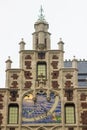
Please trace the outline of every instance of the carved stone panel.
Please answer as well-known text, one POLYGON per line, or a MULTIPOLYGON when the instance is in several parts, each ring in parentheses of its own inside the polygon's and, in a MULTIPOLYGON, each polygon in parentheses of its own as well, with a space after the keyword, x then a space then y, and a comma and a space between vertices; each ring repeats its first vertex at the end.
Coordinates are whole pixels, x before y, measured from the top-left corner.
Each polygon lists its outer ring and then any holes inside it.
POLYGON ((16 85, 18 85, 17 81, 13 81, 11 85, 12 85, 11 88, 17 88, 18 86, 16 85))
POLYGON ((73 83, 72 82, 68 80, 68 81, 65 82, 65 88, 72 88, 73 86, 72 85, 73 83))
POLYGON ((2 113, 0 113, 0 124, 2 124, 2 121, 3 117, 2 113))
POLYGON ((0 101, 3 101, 3 97, 4 97, 1 93, 0 95, 0 101))
POLYGON ((59 75, 59 71, 54 71, 50 74, 52 74, 52 79, 57 79, 59 75))
POLYGON ((58 59, 59 57, 57 55, 53 55, 52 59, 58 59))
POLYGON ((54 89, 58 89, 59 85, 57 81, 52 81, 52 86, 54 89))
POLYGON ((32 69, 31 65, 31 61, 25 61, 26 70, 27 69, 32 69))
POLYGON ((18 75, 17 74, 13 74, 11 77, 14 79, 18 79, 18 75))
POLYGON ((26 79, 32 79, 32 76, 31 78, 32 74, 30 71, 25 71, 24 74, 26 79))
POLYGON ((58 61, 52 61, 51 66, 52 64, 53 69, 58 69, 58 61))
POLYGON ((70 79, 74 76, 69 73, 68 73, 65 75, 66 79, 70 79))
POLYGON ((68 101, 72 101, 73 99, 73 90, 71 89, 65 89, 65 98, 66 96, 68 101))
POLYGON ((10 97, 11 95, 10 100, 12 101, 16 101, 16 100, 19 95, 18 96, 18 91, 16 90, 11 90, 10 93, 10 97))
POLYGON ((0 109, 3 109, 3 105, 4 104, 0 103, 0 109))
POLYGON ((25 84, 25 88, 31 88, 32 84, 32 82, 30 81, 26 81, 25 84))
POLYGON ((86 125, 87 123, 87 109, 85 112, 84 110, 81 114, 81 123, 86 125))
POLYGON ((81 101, 86 101, 86 99, 87 95, 85 93, 81 93, 80 98, 81 101))
POLYGON ((81 106, 83 109, 87 109, 87 102, 83 102, 82 101, 81 106))
POLYGON ((31 59, 31 55, 27 55, 26 54, 25 59, 31 59))

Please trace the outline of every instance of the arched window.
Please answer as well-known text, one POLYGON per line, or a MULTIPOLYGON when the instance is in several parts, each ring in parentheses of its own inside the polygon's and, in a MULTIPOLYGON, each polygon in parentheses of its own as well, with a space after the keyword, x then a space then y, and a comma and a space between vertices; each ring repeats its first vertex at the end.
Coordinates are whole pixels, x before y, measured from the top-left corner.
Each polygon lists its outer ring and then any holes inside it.
POLYGON ((46 79, 47 77, 47 67, 46 62, 38 62, 37 65, 37 79, 46 79))
POLYGON ((10 104, 8 108, 8 123, 11 124, 17 124, 18 122, 19 111, 18 104, 10 104))
POLYGON ((71 104, 65 104, 65 123, 68 124, 74 124, 76 122, 75 115, 75 106, 72 102, 71 104))

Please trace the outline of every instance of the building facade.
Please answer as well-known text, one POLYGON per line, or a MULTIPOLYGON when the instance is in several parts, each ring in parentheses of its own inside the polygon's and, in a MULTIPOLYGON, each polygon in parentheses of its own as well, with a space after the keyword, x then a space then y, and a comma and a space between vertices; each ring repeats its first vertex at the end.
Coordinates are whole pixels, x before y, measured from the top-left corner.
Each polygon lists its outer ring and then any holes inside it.
POLYGON ((42 11, 42 7, 41 10, 39 18, 35 23, 34 25, 35 31, 32 35, 33 39, 33 49, 31 50, 25 50, 25 43, 22 38, 22 40, 19 44, 20 48, 19 53, 19 68, 12 68, 11 66, 12 62, 10 58, 10 56, 6 62, 6 81, 5 88, 0 88, 0 130, 87 130, 87 83, 86 79, 87 75, 87 61, 83 60, 84 61, 76 61, 75 56, 71 62, 71 60, 67 61, 66 59, 64 62, 64 44, 61 38, 59 42, 58 43, 58 49, 54 50, 51 49, 51 44, 50 35, 52 35, 48 32, 49 26, 49 25, 44 18, 42 11))

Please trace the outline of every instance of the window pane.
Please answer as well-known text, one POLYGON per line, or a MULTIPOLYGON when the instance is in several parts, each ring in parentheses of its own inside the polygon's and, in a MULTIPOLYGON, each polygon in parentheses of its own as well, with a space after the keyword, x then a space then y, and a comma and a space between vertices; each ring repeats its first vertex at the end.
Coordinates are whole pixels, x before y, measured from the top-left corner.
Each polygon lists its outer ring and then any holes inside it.
POLYGON ((18 106, 16 106, 12 105, 14 106, 9 106, 9 123, 17 123, 18 121, 18 106))
POLYGON ((67 106, 65 107, 66 117, 66 123, 68 123, 71 124, 69 123, 74 124, 75 123, 75 119, 74 110, 74 106, 72 105, 73 106, 69 105, 71 106, 67 106))
POLYGON ((44 78, 42 79, 46 79, 46 64, 44 63, 38 63, 37 70, 38 68, 37 73, 37 78, 39 79, 44 78))

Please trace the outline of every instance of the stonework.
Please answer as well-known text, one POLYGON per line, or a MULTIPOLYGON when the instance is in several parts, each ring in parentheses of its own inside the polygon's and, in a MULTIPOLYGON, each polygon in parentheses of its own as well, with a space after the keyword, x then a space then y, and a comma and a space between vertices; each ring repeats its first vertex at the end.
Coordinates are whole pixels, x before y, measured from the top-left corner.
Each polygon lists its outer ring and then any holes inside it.
POLYGON ((81 80, 78 76, 86 75, 86 73, 78 74, 79 73, 77 60, 75 58, 67 63, 64 60, 64 44, 62 40, 60 39, 58 43, 58 49, 56 50, 51 50, 50 35, 51 35, 48 31, 49 25, 42 17, 34 24, 35 32, 32 34, 33 38, 33 46, 32 50, 26 50, 24 49, 25 43, 23 40, 19 43, 20 47, 19 55, 20 57, 19 62, 20 60, 19 68, 14 68, 16 69, 11 68, 11 64, 12 62, 9 58, 6 62, 6 87, 4 88, 0 88, 0 130, 87 130, 87 85, 85 86, 86 87, 78 85, 83 81, 85 82, 85 80, 81 80), (66 65, 69 64, 69 66, 66 65))

